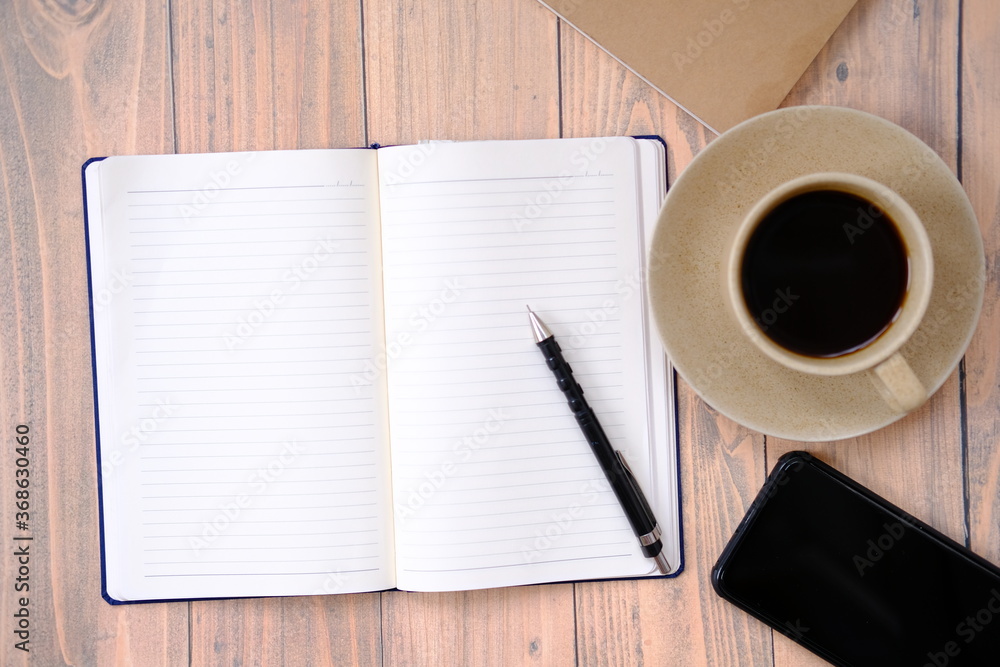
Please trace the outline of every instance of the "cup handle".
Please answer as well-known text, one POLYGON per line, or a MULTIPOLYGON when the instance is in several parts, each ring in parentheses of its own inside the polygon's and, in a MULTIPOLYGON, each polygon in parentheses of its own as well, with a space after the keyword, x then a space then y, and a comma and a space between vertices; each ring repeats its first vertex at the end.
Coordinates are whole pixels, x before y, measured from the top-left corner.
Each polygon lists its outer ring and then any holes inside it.
POLYGON ((869 371, 869 375, 880 394, 894 412, 907 413, 917 408, 927 400, 927 392, 921 381, 916 376, 901 354, 897 352, 891 357, 869 371))

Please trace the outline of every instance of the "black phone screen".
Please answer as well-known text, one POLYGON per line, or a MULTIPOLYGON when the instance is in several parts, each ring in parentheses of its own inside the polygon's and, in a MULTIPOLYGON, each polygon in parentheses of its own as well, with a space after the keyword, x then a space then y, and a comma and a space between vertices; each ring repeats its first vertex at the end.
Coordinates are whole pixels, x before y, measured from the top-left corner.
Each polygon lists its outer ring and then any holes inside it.
POLYGON ((836 665, 930 666, 1000 666, 1000 569, 805 452, 791 452, 780 459, 713 570, 712 581, 719 594, 836 665))

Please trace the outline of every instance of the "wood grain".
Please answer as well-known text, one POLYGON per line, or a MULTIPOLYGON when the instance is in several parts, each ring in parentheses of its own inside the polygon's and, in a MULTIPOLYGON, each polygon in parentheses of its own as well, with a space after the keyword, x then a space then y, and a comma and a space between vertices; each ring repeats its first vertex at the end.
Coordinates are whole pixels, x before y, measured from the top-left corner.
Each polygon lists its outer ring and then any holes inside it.
POLYGON ((416 0, 382 0, 365 3, 365 65, 368 103, 367 114, 370 141, 387 145, 433 139, 526 139, 558 136, 558 87, 556 18, 533 0, 470 3, 457 0, 423 2, 416 0))
POLYGON ((307 148, 355 147, 365 145, 360 4, 331 3, 315 0, 296 2, 218 0, 211 2, 180 0, 171 2, 173 84, 177 130, 177 152, 229 151, 307 148))
MULTIPOLYGON (((710 408, 681 380, 679 386, 682 511, 685 570, 676 580, 577 583, 578 654, 582 665, 680 664, 689 665, 710 664, 771 665, 770 632, 718 598, 710 587, 709 572, 764 479, 763 437, 735 424, 710 408)), ((671 182, 714 135, 575 30, 564 26, 562 32, 563 129, 567 136, 584 136, 660 134, 667 142, 669 176, 671 182)))
POLYGON ((362 594, 191 602, 191 665, 304 665, 320 667, 326 665, 372 665, 381 663, 380 625, 378 615, 378 594, 362 594))
POLYGON ((987 272, 984 306, 979 325, 965 359, 965 380, 967 407, 967 445, 966 470, 969 504, 969 540, 971 549, 1000 564, 1000 128, 997 121, 997 111, 1000 107, 1000 66, 996 46, 1000 37, 1000 6, 995 3, 966 1, 963 15, 962 148, 962 180, 976 211, 984 238, 987 272))
MULTIPOLYGON (((101 599, 96 488, 96 464, 90 363, 87 285, 79 168, 90 155, 169 151, 172 142, 166 9, 163 4, 55 3, 21 0, 0 5, 0 206, 0 282, 3 292, 0 316, 3 344, 0 359, 0 422, 5 444, 13 444, 14 426, 19 423, 30 426, 30 531, 16 533, 32 535, 29 590, 14 594, 15 559, 4 557, 2 664, 86 665, 119 663, 186 664, 186 604, 113 608, 101 599), (28 595, 31 622, 30 655, 14 649, 11 620, 17 598, 28 595)), ((6 503, 14 500, 12 451, 6 449, 0 491, 6 503)), ((13 511, 2 524, 4 552, 12 551, 13 511)))
POLYGON ((383 593, 383 644, 385 665, 573 665, 575 652, 573 625, 572 585, 550 585, 451 593, 430 594, 398 592, 383 593))

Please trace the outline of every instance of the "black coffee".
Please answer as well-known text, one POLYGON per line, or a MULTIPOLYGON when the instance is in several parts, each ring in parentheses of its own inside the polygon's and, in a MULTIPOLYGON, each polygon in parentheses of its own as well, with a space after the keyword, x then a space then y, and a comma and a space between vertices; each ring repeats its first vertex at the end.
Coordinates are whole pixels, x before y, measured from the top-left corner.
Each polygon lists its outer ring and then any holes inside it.
POLYGON ((797 195, 781 203, 766 215, 752 234, 745 251, 741 275, 744 298, 750 312, 762 331, 778 345, 802 355, 826 358, 840 356, 858 350, 875 340, 896 319, 907 291, 909 270, 906 248, 888 214, 862 198, 841 191, 823 190, 797 195))

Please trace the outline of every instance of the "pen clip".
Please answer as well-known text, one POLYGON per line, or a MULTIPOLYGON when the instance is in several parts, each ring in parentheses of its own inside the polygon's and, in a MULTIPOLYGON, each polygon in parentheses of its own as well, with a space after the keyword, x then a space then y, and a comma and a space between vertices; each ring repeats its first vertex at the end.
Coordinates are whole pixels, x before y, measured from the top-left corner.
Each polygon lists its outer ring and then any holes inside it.
MULTIPOLYGON (((654 515, 644 495, 638 482, 630 468, 626 459, 620 450, 615 450, 615 454, 630 482, 636 490, 636 497, 643 509, 646 513, 651 522, 655 523, 654 515)), ((658 530, 658 524, 656 526, 658 530)))
POLYGON ((634 480, 634 474, 629 466, 627 461, 620 450, 615 450, 615 454, 623 468, 627 471, 630 477, 634 480))

